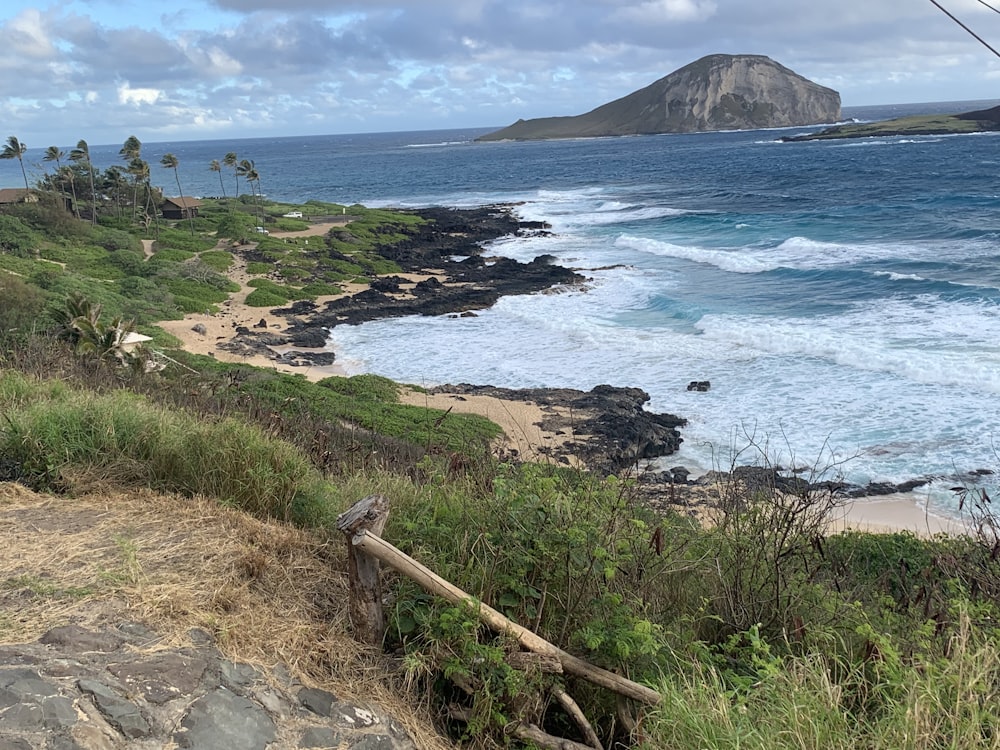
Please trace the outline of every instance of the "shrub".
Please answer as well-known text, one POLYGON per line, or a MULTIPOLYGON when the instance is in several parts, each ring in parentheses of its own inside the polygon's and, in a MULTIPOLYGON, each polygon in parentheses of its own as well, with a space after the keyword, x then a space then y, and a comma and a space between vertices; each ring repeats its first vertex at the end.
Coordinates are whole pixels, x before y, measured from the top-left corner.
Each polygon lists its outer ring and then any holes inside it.
POLYGON ((14 216, 0 214, 0 252, 8 253, 25 258, 30 257, 40 243, 40 236, 20 219, 14 216))
POLYGON ((282 295, 276 293, 270 289, 257 289, 247 295, 246 304, 251 307, 268 308, 277 307, 288 303, 289 299, 282 295))
POLYGON ((247 273, 250 275, 262 275, 270 273, 274 269, 274 265, 271 263, 256 261, 247 262, 247 273))
POLYGON ((126 231, 110 228, 105 228, 101 227, 94 231, 94 242, 106 250, 114 252, 117 251, 130 251, 141 254, 142 250, 141 243, 138 238, 126 231))
POLYGON ((46 298, 40 288, 23 280, 19 277, 0 272, 0 309, 0 338, 14 331, 24 331, 36 324, 45 306, 46 298))
POLYGON ((397 402, 401 387, 398 383, 382 376, 371 374, 364 374, 350 377, 341 377, 335 376, 319 381, 317 385, 335 392, 363 401, 379 401, 389 403, 397 402))
POLYGON ((230 252, 215 250, 201 252, 199 256, 200 261, 214 270, 221 273, 225 272, 232 266, 233 260, 233 256, 230 252))

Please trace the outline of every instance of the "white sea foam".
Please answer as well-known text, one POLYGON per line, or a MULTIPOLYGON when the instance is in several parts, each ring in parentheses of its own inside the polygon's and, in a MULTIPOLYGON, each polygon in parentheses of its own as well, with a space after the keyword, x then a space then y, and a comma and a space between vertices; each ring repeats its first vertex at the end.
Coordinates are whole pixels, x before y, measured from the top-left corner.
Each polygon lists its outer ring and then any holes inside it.
POLYGON ((615 246, 653 255, 671 257, 709 264, 733 273, 759 273, 780 268, 780 263, 747 252, 742 249, 734 250, 723 250, 679 245, 658 240, 622 234, 615 242, 615 246))

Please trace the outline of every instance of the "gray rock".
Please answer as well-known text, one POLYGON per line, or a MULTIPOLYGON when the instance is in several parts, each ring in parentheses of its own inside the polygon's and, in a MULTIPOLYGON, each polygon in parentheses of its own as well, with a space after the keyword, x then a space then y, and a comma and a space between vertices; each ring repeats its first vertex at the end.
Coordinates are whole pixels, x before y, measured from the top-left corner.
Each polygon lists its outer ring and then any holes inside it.
POLYGON ((135 704, 122 698, 106 685, 92 680, 80 680, 77 685, 83 692, 91 695, 97 708, 110 724, 127 737, 132 739, 149 736, 151 732, 150 726, 135 704))
POLYGON ((175 735, 175 739, 181 747, 199 750, 215 750, 219 748, 239 748, 243 750, 262 750, 274 740, 277 732, 275 723, 260 707, 245 698, 236 695, 225 688, 219 688, 194 702, 182 722, 183 730, 175 735))
POLYGON ((0 737, 0 750, 33 750, 33 749, 30 743, 22 738, 6 738, 0 737))
POLYGON ((200 682, 207 667, 205 659, 198 657, 190 657, 175 653, 165 654, 109 665, 108 670, 131 688, 142 693, 146 700, 156 704, 162 704, 181 695, 192 692, 200 682))
POLYGON ((0 750, 136 750, 177 746, 208 750, 307 747, 359 748, 363 750, 415 750, 415 746, 398 722, 376 710, 338 700, 331 692, 303 687, 296 677, 280 664, 267 670, 226 660, 210 642, 194 648, 150 653, 143 650, 160 640, 159 635, 134 622, 94 632, 72 627, 50 631, 45 642, 0 647, 0 750), (101 651, 116 642, 119 650, 101 651))
POLYGON ((325 727, 313 727, 304 732, 298 744, 298 748, 341 748, 343 741, 343 737, 341 733, 335 731, 325 727))
POLYGON ((235 664, 227 659, 220 662, 220 672, 223 684, 229 688, 245 687, 250 685, 261 678, 259 671, 251 665, 243 664, 235 664))
POLYGON ((108 652, 117 650, 121 646, 122 640, 109 633, 95 633, 76 625, 69 625, 51 629, 41 637, 40 642, 58 647, 64 650, 72 650, 80 652, 108 652))
POLYGON ((317 715, 330 718, 333 704, 336 700, 336 696, 327 691, 309 688, 304 688, 298 694, 298 699, 302 705, 317 715))
POLYGON ((0 712, 0 725, 6 730, 29 731, 49 731, 70 728, 77 720, 77 715, 70 700, 56 696, 50 696, 35 700, 28 698, 24 702, 0 712))

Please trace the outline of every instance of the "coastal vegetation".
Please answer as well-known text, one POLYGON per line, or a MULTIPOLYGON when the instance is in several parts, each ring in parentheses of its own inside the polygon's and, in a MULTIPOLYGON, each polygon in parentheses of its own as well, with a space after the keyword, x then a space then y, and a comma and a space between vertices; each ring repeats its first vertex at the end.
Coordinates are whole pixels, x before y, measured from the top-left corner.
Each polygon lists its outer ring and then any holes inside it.
MULTIPOLYGON (((385 575, 391 611, 383 648, 393 659, 367 655, 435 718, 438 730, 467 747, 511 747, 510 727, 520 723, 584 744, 585 733, 555 695, 572 694, 604 747, 679 748, 1000 748, 1000 538, 987 495, 970 489, 964 498, 975 522, 966 536, 921 538, 909 533, 832 532, 838 496, 745 481, 734 473, 711 489, 708 519, 695 520, 681 503, 655 512, 630 471, 607 477, 552 462, 516 460, 494 449, 500 428, 485 418, 402 404, 399 384, 373 374, 318 380, 192 354, 156 324, 191 313, 218 310, 238 286, 228 274, 242 262, 263 307, 317 298, 350 281, 368 281, 399 268, 389 257, 423 226, 413 214, 312 202, 297 207, 247 195, 204 201, 196 218, 148 221, 143 208, 156 194, 138 167, 129 186, 106 182, 97 207, 87 158, 78 158, 72 182, 47 178, 35 202, 7 205, 0 219, 0 477, 54 495, 68 512, 75 496, 91 485, 211 500, 248 514, 309 531, 325 564, 345 566, 335 518, 363 495, 383 494, 392 502, 385 538, 447 579, 559 647, 660 692, 659 705, 640 708, 568 675, 514 665, 515 643, 484 628, 472 608, 445 603, 397 575, 385 575), (323 238, 257 236, 251 246, 219 228, 244 226, 233 215, 294 231, 309 218, 349 215, 354 219, 323 238), (151 337, 146 349, 124 350, 121 333, 132 328, 151 337), (71 183, 87 209, 78 216, 64 202, 71 183), (283 218, 294 208, 306 218, 283 218)), ((23 577, 0 581, 5 608, 21 598, 60 595, 23 577)), ((222 647, 241 636, 236 628, 211 629, 222 647)), ((234 157, 235 177, 255 181, 234 157)))
POLYGON ((783 137, 781 140, 790 142, 814 140, 828 140, 899 136, 956 135, 1000 130, 1000 107, 992 109, 953 115, 945 114, 917 115, 869 123, 852 123, 834 126, 809 134, 783 137))

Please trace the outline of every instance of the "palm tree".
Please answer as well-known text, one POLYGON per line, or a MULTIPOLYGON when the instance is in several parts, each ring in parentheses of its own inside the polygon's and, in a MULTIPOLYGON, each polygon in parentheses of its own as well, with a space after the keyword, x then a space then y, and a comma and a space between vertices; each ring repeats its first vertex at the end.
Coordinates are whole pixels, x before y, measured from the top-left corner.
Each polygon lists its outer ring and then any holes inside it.
MULTIPOLYGON (((236 168, 237 176, 242 175, 250 185, 255 207, 260 216, 262 212, 262 208, 258 205, 257 194, 255 187, 259 180, 259 175, 255 168, 255 161, 245 159, 240 161, 236 168)), ((263 219, 262 215, 259 221, 261 226, 263 226, 263 219)))
POLYGON ((74 213, 79 218, 75 185, 75 176, 72 171, 68 166, 64 169, 61 163, 62 159, 66 157, 66 152, 60 149, 56 146, 49 146, 46 151, 42 161, 55 161, 57 165, 56 176, 68 180, 72 193, 74 213))
POLYGON ((238 158, 236 152, 229 152, 224 156, 222 164, 234 170, 236 181, 236 189, 235 196, 236 200, 239 200, 239 181, 238 158))
MULTIPOLYGON (((138 138, 133 135, 127 138, 118 154, 129 164, 127 170, 133 178, 133 187, 132 220, 135 221, 138 201, 138 189, 140 177, 143 171, 140 167, 141 158, 141 143, 138 138)), ((145 164, 145 171, 148 172, 148 164, 145 164)))
POLYGON ((56 308, 51 313, 61 328, 60 337, 71 344, 76 354, 81 356, 92 355, 102 362, 118 361, 127 364, 132 357, 124 348, 128 335, 136 330, 134 321, 116 317, 108 325, 101 321, 102 307, 99 303, 92 303, 79 292, 73 292, 67 298, 64 308, 56 308))
POLYGON ((219 160, 213 159, 210 163, 210 170, 219 174, 220 184, 222 192, 222 196, 224 200, 227 198, 223 180, 221 172, 222 172, 222 165, 219 160))
POLYGON ((125 181, 124 171, 118 165, 111 165, 101 174, 102 188, 102 194, 110 190, 112 196, 116 207, 116 218, 120 220, 122 217, 123 201, 123 185, 125 181))
POLYGON ((90 158, 89 147, 86 141, 82 139, 78 141, 76 148, 71 151, 69 156, 70 160, 76 163, 86 163, 90 181, 92 205, 91 220, 92 224, 96 224, 97 208, 97 197, 95 188, 94 171, 90 158))
POLYGON ((170 168, 174 170, 180 198, 183 209, 188 216, 192 237, 195 233, 193 219, 190 208, 186 205, 179 177, 179 161, 176 156, 171 153, 165 153, 161 159, 161 165, 165 168, 170 168))
POLYGON ((24 165, 23 157, 28 147, 18 139, 14 134, 8 137, 7 142, 0 154, 0 159, 10 159, 17 158, 19 162, 23 177, 26 191, 30 191, 24 165))

